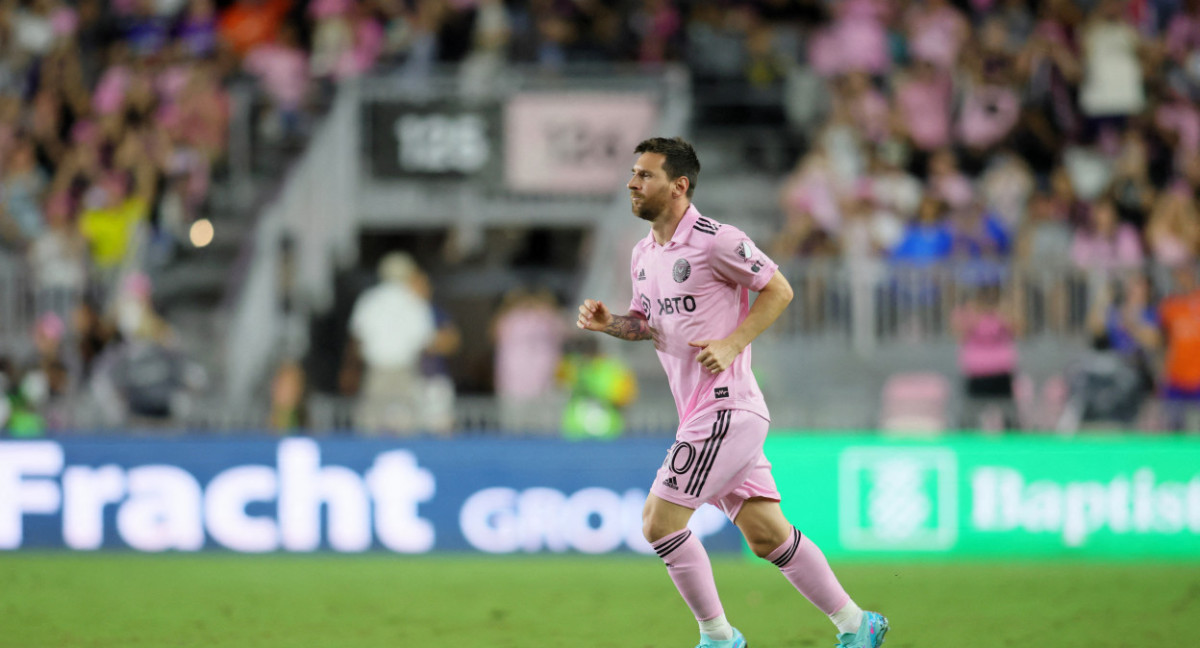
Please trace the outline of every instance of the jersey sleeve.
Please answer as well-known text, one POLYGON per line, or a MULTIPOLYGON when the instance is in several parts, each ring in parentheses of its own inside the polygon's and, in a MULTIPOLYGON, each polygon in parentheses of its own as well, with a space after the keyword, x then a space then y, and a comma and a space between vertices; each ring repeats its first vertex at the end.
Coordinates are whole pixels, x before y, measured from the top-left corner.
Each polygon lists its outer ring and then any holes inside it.
POLYGON ((711 267, 716 275, 722 279, 757 292, 763 290, 779 266, 756 246, 747 235, 735 227, 724 224, 716 236, 709 253, 711 267))

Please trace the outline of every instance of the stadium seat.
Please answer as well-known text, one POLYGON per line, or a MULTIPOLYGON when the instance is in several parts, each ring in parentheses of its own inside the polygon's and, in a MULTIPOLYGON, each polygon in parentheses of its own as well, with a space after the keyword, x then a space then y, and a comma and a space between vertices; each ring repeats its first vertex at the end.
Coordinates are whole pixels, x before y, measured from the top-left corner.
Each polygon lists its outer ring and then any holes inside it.
POLYGON ((890 436, 936 436, 946 431, 948 425, 947 408, 950 391, 949 381, 940 374, 929 372, 906 372, 890 375, 883 388, 880 426, 883 433, 890 436))

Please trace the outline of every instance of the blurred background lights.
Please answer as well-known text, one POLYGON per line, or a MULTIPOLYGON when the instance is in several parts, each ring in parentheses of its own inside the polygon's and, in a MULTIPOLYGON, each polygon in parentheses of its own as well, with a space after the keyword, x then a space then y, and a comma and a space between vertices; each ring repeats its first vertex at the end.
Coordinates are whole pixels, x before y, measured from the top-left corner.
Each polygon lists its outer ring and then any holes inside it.
POLYGON ((206 219, 199 219, 193 223, 190 229, 189 236, 191 243, 197 248, 202 248, 210 244, 214 237, 214 228, 210 220, 206 219))

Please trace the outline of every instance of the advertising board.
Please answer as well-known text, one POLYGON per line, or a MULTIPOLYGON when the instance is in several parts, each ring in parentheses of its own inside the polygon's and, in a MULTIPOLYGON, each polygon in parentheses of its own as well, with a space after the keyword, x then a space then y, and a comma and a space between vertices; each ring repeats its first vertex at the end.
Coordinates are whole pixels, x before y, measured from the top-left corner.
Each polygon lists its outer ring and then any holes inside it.
POLYGON ((590 92, 569 94, 533 93, 515 95, 506 103, 504 125, 506 186, 516 192, 559 194, 609 194, 628 181, 636 145, 651 134, 658 115, 658 108, 653 98, 643 94, 590 92))
MULTIPOLYGON (((574 442, 558 439, 365 440, 343 439, 75 439, 0 442, 0 550, 35 548, 264 552, 359 552, 373 550, 412 554, 443 550, 509 553, 651 551, 641 535, 641 512, 649 483, 670 445, 669 439, 624 439, 608 442, 574 442)), ((790 520, 831 556, 1011 558, 1015 557, 1200 558, 1200 438, 1108 439, 968 438, 905 442, 874 437, 788 435, 775 432, 765 445, 790 520)), ((691 523, 710 551, 737 551, 743 546, 737 531, 715 508, 705 506, 691 523)))
POLYGON ((472 104, 450 101, 423 103, 376 100, 363 104, 363 134, 369 175, 376 179, 386 180, 419 178, 472 179, 490 179, 499 175, 498 168, 501 162, 500 107, 494 103, 472 104))
POLYGON ((827 554, 892 555, 947 554, 987 558, 1084 556, 1110 558, 1163 557, 1200 557, 1200 445, 1195 438, 980 438, 962 437, 922 442, 887 441, 876 437, 824 438, 772 435, 765 451, 776 467, 776 480, 785 497, 783 508, 797 526, 814 536, 827 554))
MULTIPOLYGON (((668 440, 589 444, 552 440, 389 441, 295 438, 226 440, 79 439, 0 442, 0 551, 26 548, 125 549, 144 551, 223 549, 238 552, 359 552, 373 549, 409 554, 441 550, 468 550, 492 553, 652 551, 641 535, 641 512, 651 478, 670 444, 668 440)), ((718 510, 705 506, 691 525, 716 550, 737 550, 738 534, 718 510)))

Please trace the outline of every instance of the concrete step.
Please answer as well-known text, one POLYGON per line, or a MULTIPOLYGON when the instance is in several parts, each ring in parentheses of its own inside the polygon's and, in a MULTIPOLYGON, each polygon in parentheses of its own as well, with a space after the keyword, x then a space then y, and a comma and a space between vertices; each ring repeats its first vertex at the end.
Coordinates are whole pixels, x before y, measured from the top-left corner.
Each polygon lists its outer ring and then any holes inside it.
POLYGON ((159 308, 164 309, 173 308, 182 303, 193 301, 211 307, 218 305, 223 298, 230 268, 230 259, 224 255, 201 256, 177 260, 166 267, 155 271, 153 275, 155 301, 159 308))

